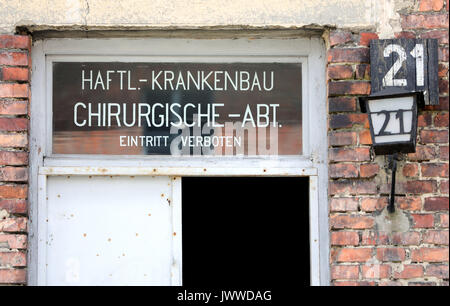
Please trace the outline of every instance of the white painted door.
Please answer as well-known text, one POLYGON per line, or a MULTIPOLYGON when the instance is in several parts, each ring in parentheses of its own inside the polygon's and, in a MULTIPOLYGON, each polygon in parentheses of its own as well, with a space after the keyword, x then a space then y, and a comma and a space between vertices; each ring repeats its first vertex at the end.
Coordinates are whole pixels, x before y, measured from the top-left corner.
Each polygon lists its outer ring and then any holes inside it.
POLYGON ((179 284, 179 278, 181 258, 175 258, 176 249, 181 249, 181 232, 174 232, 181 223, 181 214, 174 213, 173 209, 181 209, 177 195, 172 194, 180 191, 174 184, 181 183, 179 179, 163 176, 158 177, 140 176, 47 176, 47 187, 46 208, 40 218, 46 226, 45 245, 45 270, 41 284, 52 285, 164 285, 179 284))

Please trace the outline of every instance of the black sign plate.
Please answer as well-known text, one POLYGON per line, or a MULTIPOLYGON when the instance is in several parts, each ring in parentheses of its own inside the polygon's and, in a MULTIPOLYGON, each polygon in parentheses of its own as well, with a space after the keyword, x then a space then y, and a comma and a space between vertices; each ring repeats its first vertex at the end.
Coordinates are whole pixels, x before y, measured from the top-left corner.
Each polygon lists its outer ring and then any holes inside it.
POLYGON ((370 44, 371 80, 372 95, 373 94, 386 89, 398 88, 400 90, 411 92, 422 91, 424 94, 424 100, 426 105, 435 105, 439 104, 438 74, 438 43, 436 39, 387 39, 385 40, 372 40, 370 44))

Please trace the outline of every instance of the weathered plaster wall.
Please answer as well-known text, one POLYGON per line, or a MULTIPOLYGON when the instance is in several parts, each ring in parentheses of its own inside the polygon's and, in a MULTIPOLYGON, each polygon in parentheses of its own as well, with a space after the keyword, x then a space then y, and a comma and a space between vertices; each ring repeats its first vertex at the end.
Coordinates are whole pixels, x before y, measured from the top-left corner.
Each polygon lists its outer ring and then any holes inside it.
POLYGON ((14 33, 17 26, 25 26, 30 29, 37 30, 43 30, 59 28, 66 29, 117 29, 130 28, 137 29, 213 27, 218 28, 262 28, 298 28, 309 26, 351 28, 365 28, 379 32, 381 37, 397 32, 400 27, 400 17, 398 11, 405 8, 411 8, 414 4, 414 0, 253 0, 233 0, 229 1, 215 0, 151 0, 119 0, 115 1, 105 0, 4 0, 0 2, 0 33, 14 33))

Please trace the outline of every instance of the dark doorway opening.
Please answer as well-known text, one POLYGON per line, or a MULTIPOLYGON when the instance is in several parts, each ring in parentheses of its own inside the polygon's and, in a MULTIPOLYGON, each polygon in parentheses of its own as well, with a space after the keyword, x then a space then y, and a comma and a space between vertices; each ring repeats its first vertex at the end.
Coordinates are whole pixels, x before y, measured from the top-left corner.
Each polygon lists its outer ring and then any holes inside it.
POLYGON ((309 179, 302 177, 260 177, 256 178, 238 177, 183 177, 182 181, 183 229, 183 285, 189 287, 202 287, 219 288, 242 287, 251 288, 298 287, 310 284, 309 219, 309 179))

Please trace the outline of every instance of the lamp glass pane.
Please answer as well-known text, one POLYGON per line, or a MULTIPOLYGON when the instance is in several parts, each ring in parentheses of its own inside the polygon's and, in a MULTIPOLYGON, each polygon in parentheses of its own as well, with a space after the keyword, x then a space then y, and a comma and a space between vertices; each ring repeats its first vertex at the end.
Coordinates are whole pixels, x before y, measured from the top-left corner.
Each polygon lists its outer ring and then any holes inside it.
POLYGON ((369 107, 370 112, 378 112, 384 110, 390 111, 394 111, 400 109, 407 109, 411 110, 413 106, 414 101, 414 97, 413 96, 410 96, 406 97, 388 98, 376 99, 372 99, 368 101, 369 107))
POLYGON ((411 133, 413 117, 413 112, 411 111, 407 111, 403 112, 404 132, 407 133, 411 133))
POLYGON ((411 136, 410 134, 404 134, 400 135, 395 135, 379 136, 375 136, 375 143, 379 144, 383 143, 387 143, 400 142, 409 141, 411 136))
POLYGON ((411 134, 413 123, 413 111, 414 99, 413 95, 408 97, 373 99, 368 101, 369 114, 371 119, 374 137, 374 143, 380 144, 385 143, 390 143, 410 141, 411 139, 411 134))

